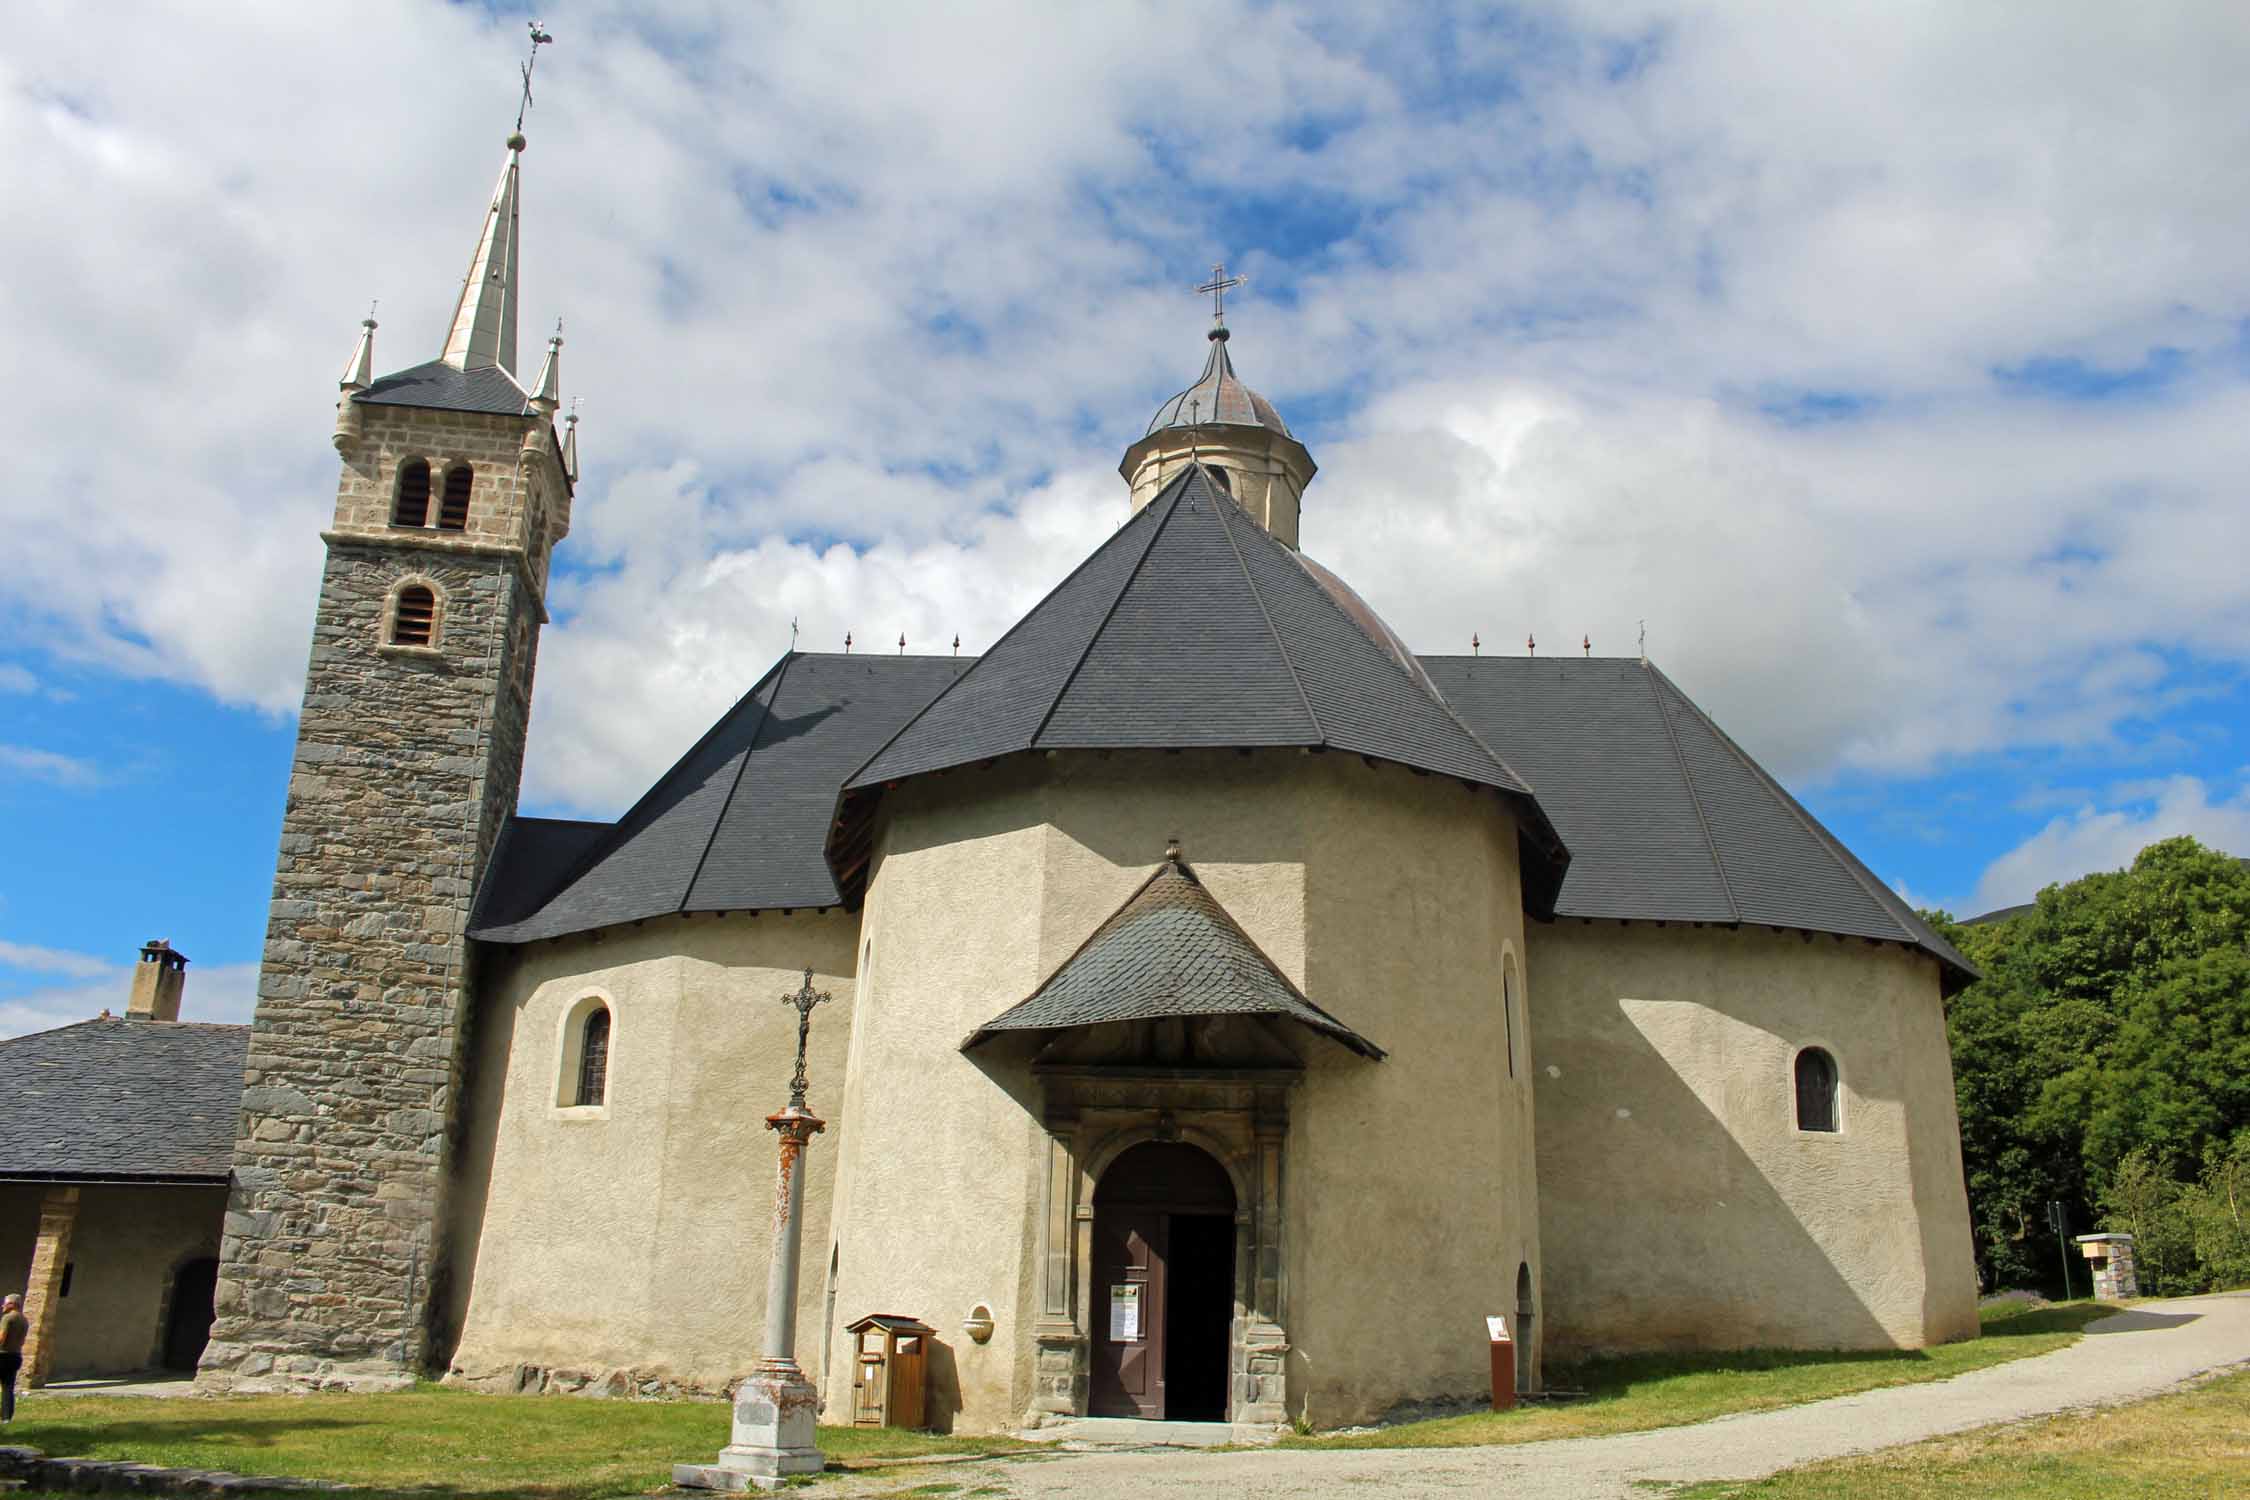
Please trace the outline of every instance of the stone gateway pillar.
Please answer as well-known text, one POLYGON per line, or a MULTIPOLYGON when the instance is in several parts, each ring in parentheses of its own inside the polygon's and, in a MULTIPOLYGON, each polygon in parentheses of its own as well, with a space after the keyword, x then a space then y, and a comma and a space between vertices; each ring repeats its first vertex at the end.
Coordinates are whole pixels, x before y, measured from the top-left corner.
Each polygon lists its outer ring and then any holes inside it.
POLYGON ((49 1187, 42 1201, 39 1225, 22 1309, 29 1323, 23 1354, 21 1380, 26 1389, 44 1386, 52 1372, 56 1347, 55 1336, 64 1276, 71 1259, 71 1249, 81 1190, 75 1186, 49 1187))

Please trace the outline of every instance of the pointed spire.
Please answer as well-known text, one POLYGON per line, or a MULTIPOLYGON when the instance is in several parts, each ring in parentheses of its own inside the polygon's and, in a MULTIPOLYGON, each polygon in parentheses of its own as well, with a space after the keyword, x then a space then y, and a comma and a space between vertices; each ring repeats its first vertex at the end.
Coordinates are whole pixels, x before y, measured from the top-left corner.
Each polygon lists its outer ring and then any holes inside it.
POLYGON ((340 382, 340 388, 347 392, 365 391, 372 383, 372 345, 377 325, 372 305, 369 314, 362 322, 362 330, 340 382))
POLYGON ((577 429, 579 418, 574 397, 573 408, 567 417, 562 452, 562 463, 567 478, 574 486, 579 478, 579 468, 577 446, 577 429))
POLYGON ((550 418, 559 405, 559 352, 563 342, 561 321, 558 317, 555 331, 548 341, 548 351, 529 399, 531 406, 550 418))
POLYGON ((462 370, 496 366, 514 376, 517 340, 520 160, 525 138, 519 133, 509 136, 507 156, 493 194, 457 303, 442 360, 462 370))

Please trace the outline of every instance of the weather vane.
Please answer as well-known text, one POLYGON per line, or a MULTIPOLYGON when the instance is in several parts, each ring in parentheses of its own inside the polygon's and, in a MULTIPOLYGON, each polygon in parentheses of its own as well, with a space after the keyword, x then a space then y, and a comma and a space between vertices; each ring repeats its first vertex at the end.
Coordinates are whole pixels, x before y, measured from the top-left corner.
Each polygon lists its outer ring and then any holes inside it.
POLYGON ((1212 295, 1214 300, 1214 329, 1224 328, 1224 296, 1227 291, 1246 284, 1246 278, 1239 276, 1228 276, 1223 263, 1213 265, 1212 279, 1194 289, 1198 292, 1212 295))
POLYGON ((819 1004, 828 1002, 832 997, 828 992, 814 991, 811 984, 813 970, 808 966, 804 971, 804 981, 799 991, 781 996, 781 1001, 796 1008, 800 1017, 795 1071, 791 1083, 791 1107, 797 1109, 805 1108, 807 1087, 806 1058, 811 1010, 819 1004))
POLYGON ((522 92, 518 115, 515 125, 515 134, 520 137, 526 112, 533 102, 531 84, 539 46, 553 43, 553 37, 543 29, 542 23, 535 21, 528 23, 531 50, 527 62, 520 66, 522 81, 522 92))

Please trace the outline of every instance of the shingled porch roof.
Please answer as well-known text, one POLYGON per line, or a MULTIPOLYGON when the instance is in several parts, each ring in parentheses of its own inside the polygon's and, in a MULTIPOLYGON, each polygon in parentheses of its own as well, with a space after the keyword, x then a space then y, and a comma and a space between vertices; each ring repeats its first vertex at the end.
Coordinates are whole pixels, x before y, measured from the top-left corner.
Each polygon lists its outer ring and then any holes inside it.
POLYGON ((961 1044, 966 1052, 1003 1032, 1061 1030, 1103 1024, 1230 1015, 1268 1015, 1292 1020, 1370 1059, 1380 1060, 1386 1053, 1308 999, 1273 964, 1180 860, 1169 857, 1124 905, 1108 919, 1032 995, 981 1026, 961 1044))

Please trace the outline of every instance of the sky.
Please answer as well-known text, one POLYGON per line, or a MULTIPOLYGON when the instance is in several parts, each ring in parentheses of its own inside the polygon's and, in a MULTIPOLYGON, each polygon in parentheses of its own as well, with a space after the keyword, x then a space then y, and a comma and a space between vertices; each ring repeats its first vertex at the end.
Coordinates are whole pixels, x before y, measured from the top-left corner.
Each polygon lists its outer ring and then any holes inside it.
MULTIPOLYGON (((2177 832, 2250 855, 2250 111, 2250 10, 2240 5, 1581 3, 1459 8, 1238 4, 778 6, 559 2, 547 10, 523 171, 524 362, 560 317, 565 397, 581 399, 583 472, 542 647, 522 805, 533 814, 614 817, 789 646, 984 647, 1126 517, 1118 459, 1160 401, 1200 371, 1209 306, 1191 290, 1218 261, 1250 279, 1228 302, 1237 371, 1275 402, 1322 468, 1306 495, 1303 540, 1424 653, 1539 650, 1649 655, 1910 901, 1968 914, 2019 901, 2177 832)), ((378 7, 14 5, 0 64, 0 527, 0 1036, 121 1009, 134 950, 159 935, 189 954, 188 1017, 248 1019, 329 509, 335 384, 372 301, 379 370, 435 357, 515 113, 528 10, 399 0, 378 7)))

